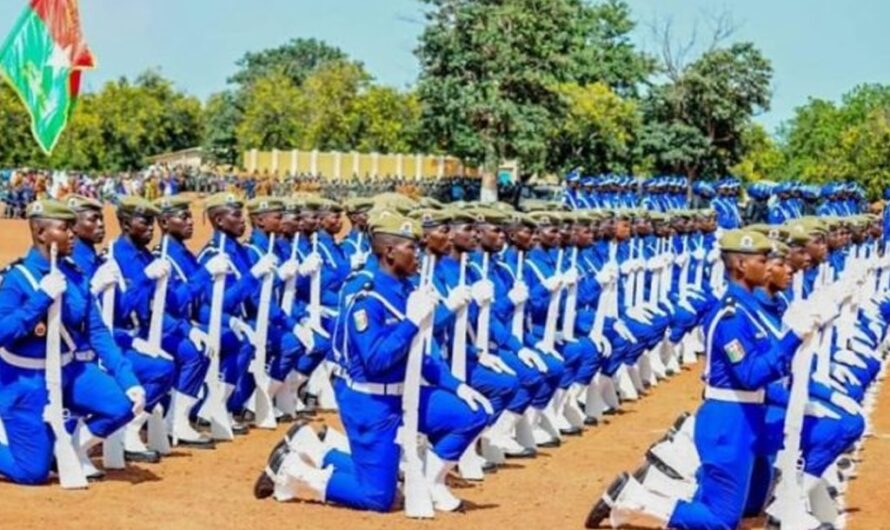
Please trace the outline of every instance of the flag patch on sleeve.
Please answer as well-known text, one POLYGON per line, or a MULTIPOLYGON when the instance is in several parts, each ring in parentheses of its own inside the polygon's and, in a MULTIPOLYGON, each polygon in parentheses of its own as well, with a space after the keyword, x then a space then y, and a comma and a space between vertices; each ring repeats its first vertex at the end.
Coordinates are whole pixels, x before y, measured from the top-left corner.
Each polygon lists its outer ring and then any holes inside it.
POLYGON ((744 359, 746 352, 744 347, 741 342, 737 338, 724 346, 724 350, 731 363, 737 363, 744 359))
POLYGON ((363 309, 359 309, 353 313, 353 319, 355 327, 358 332, 362 332, 366 330, 368 326, 368 317, 366 311, 363 309))

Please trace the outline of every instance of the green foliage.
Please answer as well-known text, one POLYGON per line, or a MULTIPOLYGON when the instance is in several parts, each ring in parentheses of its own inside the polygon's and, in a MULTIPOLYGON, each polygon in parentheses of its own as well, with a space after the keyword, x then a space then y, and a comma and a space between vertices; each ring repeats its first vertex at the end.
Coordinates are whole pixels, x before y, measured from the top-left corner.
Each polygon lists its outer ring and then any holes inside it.
POLYGON ((292 84, 289 78, 282 73, 271 73, 254 81, 245 93, 243 118, 236 128, 240 150, 255 148, 260 149, 290 149, 300 147, 300 141, 303 130, 300 114, 304 107, 299 89, 292 84))
POLYGON ((769 61, 750 43, 740 43, 709 51, 683 69, 676 81, 653 88, 644 105, 648 133, 654 136, 644 141, 646 154, 654 160, 657 169, 664 172, 682 172, 693 178, 698 176, 719 177, 728 173, 730 167, 740 162, 744 153, 743 136, 755 114, 769 109, 772 68, 769 61))
POLYGON ((417 139, 419 133, 420 103, 414 93, 403 93, 389 87, 371 86, 367 91, 359 96, 355 102, 354 109, 358 119, 355 131, 355 148, 363 152, 408 153, 418 147, 417 139))
MULTIPOLYGON (((423 129, 438 149, 493 170, 502 160, 517 159, 524 173, 568 167, 578 156, 578 149, 565 145, 566 135, 581 134, 562 130, 561 125, 570 109, 557 87, 570 83, 582 85, 601 82, 621 93, 634 94, 637 85, 652 71, 652 61, 635 51, 627 38, 633 27, 625 2, 610 1, 594 6, 580 0, 507 0, 500 2, 477 0, 425 0, 431 7, 417 53, 422 70, 418 85, 418 94, 423 106, 422 119, 423 129), (561 139, 548 138, 551 131, 560 131, 561 139), (554 140, 560 146, 555 154, 549 150, 554 140)), ((580 128, 595 129, 603 124, 579 124, 580 128)))
POLYGON ((582 86, 575 83, 562 84, 556 87, 556 92, 561 96, 567 111, 551 134, 551 145, 548 153, 551 158, 551 166, 564 172, 581 165, 587 173, 621 172, 628 173, 632 171, 635 160, 635 144, 642 127, 641 116, 634 101, 622 98, 602 82, 582 86))
POLYGON ((744 131, 742 137, 742 150, 744 154, 741 160, 731 168, 731 174, 749 182, 764 180, 779 180, 782 169, 785 164, 785 156, 780 147, 761 125, 752 122, 744 131))
POLYGON ((334 61, 320 67, 307 77, 300 89, 300 114, 294 117, 300 120, 304 129, 301 145, 303 149, 338 150, 343 151, 351 149, 355 144, 355 132, 358 127, 359 119, 356 110, 356 104, 359 94, 366 89, 371 79, 361 66, 354 63, 343 61, 334 61))
POLYGON ((239 85, 243 88, 250 86, 259 79, 272 74, 282 74, 288 78, 292 84, 298 86, 315 70, 329 62, 346 60, 347 56, 342 50, 315 39, 296 38, 278 47, 255 52, 248 52, 235 63, 240 68, 234 75, 229 78, 229 82, 239 85))
POLYGON ((858 182, 864 186, 871 198, 877 198, 890 180, 890 152, 887 148, 890 116, 890 86, 873 84, 859 85, 843 96, 839 105, 824 100, 812 99, 805 105, 797 108, 794 117, 785 124, 780 132, 787 161, 783 173, 790 178, 798 178, 810 182, 822 183, 832 180, 849 180, 858 182))
POLYGON ((205 106, 203 144, 205 151, 215 161, 229 165, 235 165, 239 157, 237 128, 243 119, 244 112, 239 99, 235 92, 227 90, 210 96, 205 106))

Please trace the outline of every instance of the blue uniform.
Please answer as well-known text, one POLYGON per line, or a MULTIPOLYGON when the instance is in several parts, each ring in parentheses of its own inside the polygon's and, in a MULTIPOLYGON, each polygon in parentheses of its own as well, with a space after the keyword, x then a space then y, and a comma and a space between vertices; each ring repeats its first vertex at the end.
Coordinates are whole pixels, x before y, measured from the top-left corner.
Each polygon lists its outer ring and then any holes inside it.
MULTIPOLYGON (((124 350, 124 354, 130 361, 139 380, 146 392, 146 409, 149 410, 166 397, 176 381, 177 366, 174 362, 160 357, 153 357, 139 352, 131 347, 135 338, 147 339, 149 326, 151 319, 151 308, 156 282, 146 276, 144 270, 155 258, 146 248, 138 248, 127 238, 122 236, 113 242, 113 256, 120 269, 126 287, 123 291, 119 285, 115 287, 114 335, 116 341, 124 350)), ((163 319, 162 348, 176 359, 183 339, 177 321, 165 313, 163 319)), ((192 359, 182 359, 183 362, 200 363, 200 353, 192 347, 192 359)), ((204 379, 202 374, 199 384, 204 379)), ((206 363, 203 370, 206 372, 206 363)))
POLYGON ((763 403, 765 386, 788 374, 791 358, 801 342, 794 334, 786 333, 779 341, 773 340, 756 315, 759 305, 753 294, 731 281, 719 307, 714 310, 706 320, 707 337, 706 396, 696 415, 694 439, 701 461, 697 478, 698 488, 692 501, 678 501, 669 523, 669 527, 688 530, 736 528, 743 516, 756 457, 764 442, 766 407, 763 403))
MULTIPOLYGON (((324 465, 335 468, 326 488, 326 500, 357 509, 387 511, 392 507, 397 487, 400 448, 396 443, 396 435, 402 419, 401 386, 404 381, 407 358, 413 338, 419 329, 405 317, 407 299, 414 287, 409 280, 396 278, 379 269, 362 290, 358 292, 340 314, 334 339, 343 357, 343 375, 335 381, 335 391, 343 424, 350 443, 351 455, 333 449, 326 455, 324 465)), ((421 372, 429 386, 421 386, 419 429, 426 434, 436 455, 447 461, 456 461, 476 438, 488 422, 487 414, 481 410, 474 412, 453 393, 460 383, 452 376, 448 367, 435 355, 425 355, 421 372)))
MULTIPOLYGON (((18 483, 38 483, 46 480, 52 455, 52 436, 42 417, 47 398, 44 372, 46 353, 46 316, 52 301, 38 286, 41 278, 50 272, 50 262, 33 247, 23 260, 15 264, 4 274, 0 291, 0 412, 9 442, 8 446, 0 444, 0 473, 18 483)), ((130 363, 122 354, 102 320, 97 302, 90 294, 86 279, 72 261, 61 260, 58 268, 66 277, 67 289, 63 296, 61 349, 63 369, 62 377, 64 406, 74 415, 84 418, 88 429, 97 437, 105 437, 132 420, 131 403, 124 391, 139 385, 130 363), (96 358, 101 359, 104 370, 100 368, 96 358)))

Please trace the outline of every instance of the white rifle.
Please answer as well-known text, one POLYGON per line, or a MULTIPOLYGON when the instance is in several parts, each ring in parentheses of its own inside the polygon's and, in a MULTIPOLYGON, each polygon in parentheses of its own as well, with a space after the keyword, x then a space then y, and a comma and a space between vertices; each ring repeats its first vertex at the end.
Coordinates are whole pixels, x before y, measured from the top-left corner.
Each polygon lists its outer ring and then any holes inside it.
MULTIPOLYGON (((562 336, 564 341, 573 341, 575 324, 577 313, 577 303, 578 285, 577 282, 567 288, 565 312, 563 316, 562 327, 562 336)), ((578 248, 573 246, 571 259, 570 270, 577 271, 578 257, 578 248)))
MULTIPOLYGON (((269 273, 264 278, 261 288, 255 334, 255 353, 249 369, 254 376, 256 389, 254 393, 254 406, 255 420, 258 427, 272 429, 277 426, 271 397, 269 391, 271 381, 266 369, 267 359, 267 343, 272 292, 274 280, 274 273, 269 273)), ((271 233, 268 251, 269 256, 273 255, 274 249, 275 235, 271 233)))
MULTIPOLYGON (((403 422, 398 433, 398 439, 405 457, 404 484, 404 508, 407 516, 413 518, 434 518, 433 504, 429 485, 424 474, 424 466, 418 442, 421 375, 423 358, 432 338, 427 336, 432 327, 432 314, 423 321, 420 329, 412 339, 407 361, 402 402, 403 422)), ((432 272, 435 267, 435 255, 425 257, 421 269, 421 277, 419 286, 412 296, 429 296, 427 291, 432 281, 432 272)), ((412 297, 409 297, 408 304, 412 304, 412 297)))
MULTIPOLYGON (((319 407, 326 410, 336 410, 338 406, 331 382, 330 367, 328 361, 323 361, 311 375, 306 387, 318 397, 319 407)), ((312 273, 310 281, 310 304, 308 309, 310 324, 314 331, 324 334, 322 326, 321 283, 321 268, 312 273)), ((312 253, 318 256, 318 237, 317 232, 312 234, 312 253)))
MULTIPOLYGON (((210 422, 212 437, 217 440, 232 440, 234 436, 230 419, 226 406, 227 396, 225 385, 220 372, 221 334, 226 275, 220 275, 213 278, 212 294, 208 334, 209 338, 209 366, 205 379, 207 387, 207 395, 199 415, 210 422)), ((225 255, 225 246, 226 238, 225 234, 221 233, 219 251, 221 255, 225 255)))
MULTIPOLYGON (((512 321, 511 329, 513 336, 522 342, 524 338, 524 314, 525 302, 524 302, 515 306, 512 321)), ((518 250, 516 274, 514 283, 524 283, 523 277, 524 257, 524 251, 518 250)))
MULTIPOLYGON (((815 333, 807 337, 797 351, 792 362, 792 370, 793 378, 784 426, 784 449, 778 453, 776 467, 783 473, 775 491, 775 499, 765 511, 781 522, 782 530, 809 530, 819 524, 813 525, 814 519, 808 512, 808 496, 803 486, 802 453, 800 443, 806 405, 808 400, 809 374, 811 365, 820 341, 815 333)), ((830 327, 826 332, 830 334, 830 327)))
MULTIPOLYGON (((321 270, 319 269, 312 273, 310 281, 310 304, 308 309, 310 321, 313 329, 321 329, 321 270)), ((312 238, 312 253, 318 256, 318 238, 317 233, 313 233, 312 238)))
MULTIPOLYGON (((126 465, 124 455, 123 429, 119 429, 107 437, 102 445, 103 457, 103 466, 107 469, 124 469, 126 465)), ((102 293, 102 318, 113 337, 114 331, 115 295, 116 285, 111 285, 102 293)), ((106 263, 114 263, 113 242, 108 246, 106 263)))
MULTIPOLYGON (((44 410, 44 419, 52 428, 54 435, 54 454, 57 464, 58 474, 61 486, 66 489, 88 488, 88 483, 74 446, 74 442, 65 427, 66 416, 63 400, 63 379, 61 355, 61 315, 63 294, 54 299, 49 309, 47 321, 45 378, 48 397, 48 402, 44 410)), ((51 274, 57 273, 57 246, 53 242, 50 253, 51 274)))
MULTIPOLYGON (((559 305, 562 292, 561 288, 558 288, 550 295, 541 345, 541 349, 550 354, 556 355, 555 345, 556 339, 556 333, 559 305)), ((564 251, 561 247, 558 251, 558 255, 554 272, 554 277, 558 277, 561 273, 564 251)))
MULTIPOLYGON (((466 365, 466 342, 468 326, 469 308, 468 304, 458 309, 455 317, 454 330, 452 340, 451 365, 451 369, 454 376, 461 381, 465 382, 467 378, 466 365)), ((460 265, 458 287, 465 287, 466 281, 467 253, 462 253, 460 259, 460 265)))
MULTIPOLYGON (((169 275, 165 274, 156 280, 151 307, 152 312, 149 325, 148 343, 154 352, 162 352, 163 317, 165 312, 166 298, 169 275)), ((147 427, 147 437, 148 447, 162 454, 169 454, 171 449, 164 420, 162 407, 156 406, 149 417, 147 427)), ((160 259, 167 260, 169 237, 165 235, 162 238, 160 259)))
MULTIPOLYGON (((289 317, 292 314, 295 297, 297 277, 293 276, 286 281, 284 287, 284 292, 282 296, 282 309, 289 317)), ((300 234, 297 232, 292 243, 290 261, 296 261, 298 256, 297 251, 300 239, 300 234)))
MULTIPOLYGON (((480 305, 475 338, 475 345, 478 350, 480 356, 489 354, 490 319, 491 301, 489 301, 484 304, 480 305)), ((489 253, 483 251, 482 281, 488 281, 489 263, 489 253)))

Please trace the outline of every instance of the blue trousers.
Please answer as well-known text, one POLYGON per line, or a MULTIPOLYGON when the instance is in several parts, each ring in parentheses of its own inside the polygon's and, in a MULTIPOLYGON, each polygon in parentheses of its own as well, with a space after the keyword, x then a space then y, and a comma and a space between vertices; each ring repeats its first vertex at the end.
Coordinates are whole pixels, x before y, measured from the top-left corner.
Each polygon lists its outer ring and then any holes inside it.
POLYGON ((129 349, 123 351, 125 357, 130 361, 135 375, 140 384, 144 388, 146 395, 146 410, 150 410, 164 398, 169 393, 173 386, 176 373, 176 368, 174 362, 161 358, 156 358, 140 353, 135 350, 129 349))
POLYGON ((48 399, 45 386, 41 384, 41 378, 23 378, 11 383, 0 385, 0 416, 7 436, 8 444, 0 444, 0 475, 17 484, 34 485, 44 483, 48 478, 53 455, 53 437, 49 425, 43 421, 43 411, 48 399))
MULTIPOLYGON (((589 337, 578 337, 574 342, 567 342, 563 351, 566 352, 571 349, 578 349, 579 365, 572 382, 586 385, 590 383, 600 368, 601 364, 601 354, 589 337)), ((567 360, 569 356, 567 352, 567 360)))
POLYGON ((198 350, 192 341, 178 334, 171 334, 163 336, 162 343, 162 348, 174 357, 176 372, 174 382, 174 388, 182 393, 197 398, 203 384, 210 363, 209 359, 203 352, 198 350))
POLYGON ((507 406, 507 410, 521 415, 534 401, 539 394, 547 395, 544 405, 549 401, 556 389, 556 385, 550 387, 544 374, 533 367, 526 366, 515 353, 505 350, 499 350, 498 354, 501 358, 516 374, 519 384, 519 388, 514 397, 507 406))
MULTIPOLYGON (((270 325, 268 332, 266 370, 270 378, 277 381, 284 381, 288 375, 297 365, 298 359, 304 350, 303 346, 292 332, 270 325)), ((251 359, 255 352, 255 348, 249 344, 244 344, 249 349, 250 355, 246 360, 245 367, 227 404, 229 410, 240 412, 256 388, 255 378, 248 370, 251 359)))
MULTIPOLYGON (((326 500, 356 509, 383 512, 391 509, 397 488, 400 447, 396 442, 396 435, 402 420, 401 398, 397 396, 373 396, 353 391, 338 377, 334 386, 344 428, 349 439, 351 454, 330 450, 323 464, 335 466, 327 487, 326 500)), ((422 386, 420 399, 419 430, 426 434, 432 445, 432 450, 443 460, 456 461, 487 425, 488 419, 484 410, 473 411, 455 395, 445 390, 422 386)))
MULTIPOLYGON (((473 388, 483 394, 491 403, 493 411, 489 422, 494 422, 500 415, 513 401, 515 397, 519 392, 521 387, 518 377, 505 373, 500 373, 479 364, 477 359, 467 359, 468 384, 473 388)), ((527 406, 530 399, 524 404, 527 406)), ((523 404, 518 402, 517 407, 523 404)))
POLYGON ((672 515, 668 527, 683 530, 718 530, 735 529, 739 525, 746 505, 752 472, 765 427, 766 407, 762 405, 731 403, 705 399, 696 416, 694 439, 701 461, 697 476, 698 487, 695 495, 691 501, 679 501, 672 515))

